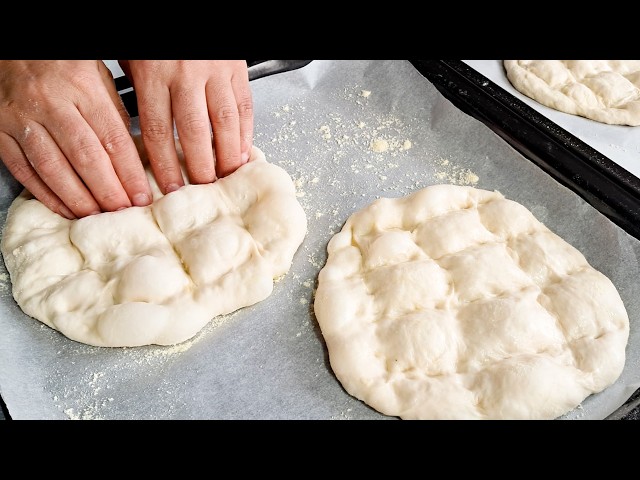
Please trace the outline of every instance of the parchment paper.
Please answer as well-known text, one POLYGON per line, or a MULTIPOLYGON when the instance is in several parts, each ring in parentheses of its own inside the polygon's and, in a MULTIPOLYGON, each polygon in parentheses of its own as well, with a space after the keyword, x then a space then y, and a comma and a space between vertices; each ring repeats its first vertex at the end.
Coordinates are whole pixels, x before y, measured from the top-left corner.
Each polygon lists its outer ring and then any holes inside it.
MULTIPOLYGON (((640 293, 638 285, 640 243, 527 160, 484 125, 457 109, 406 61, 315 61, 301 69, 252 81, 255 109, 255 142, 269 159, 291 174, 309 221, 309 230, 286 276, 276 283, 272 295, 261 303, 212 320, 194 339, 172 347, 100 348, 76 343, 22 313, 12 298, 10 282, 3 263, 0 269, 0 389, 13 419, 395 419, 381 414, 346 393, 331 371, 327 351, 312 308, 317 276, 326 259, 326 244, 352 213, 380 197, 398 197, 435 183, 463 184, 498 191, 526 206, 546 225, 584 253, 591 264, 614 281, 632 319, 625 371, 616 383, 603 392, 590 397, 562 419, 602 419, 619 407, 640 384, 640 293)), ((7 207, 21 189, 4 168, 0 171, 0 222, 4 224, 7 207)))

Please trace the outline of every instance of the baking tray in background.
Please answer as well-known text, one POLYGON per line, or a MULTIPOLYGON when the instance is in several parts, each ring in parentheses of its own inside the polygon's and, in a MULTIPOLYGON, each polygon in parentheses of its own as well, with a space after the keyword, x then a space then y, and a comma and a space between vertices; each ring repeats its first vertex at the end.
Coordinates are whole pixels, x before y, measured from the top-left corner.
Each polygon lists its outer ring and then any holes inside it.
MULTIPOLYGON (((423 75, 450 101, 464 112, 483 122, 513 147, 563 185, 575 192, 628 233, 640 240, 640 179, 554 122, 529 106, 462 61, 456 60, 410 60, 419 72, 423 75)), ((640 419, 640 388, 608 419, 640 419)))
MULTIPOLYGON (((410 62, 426 78, 453 104, 462 111, 483 122, 514 148, 560 183, 578 194, 599 211, 636 238, 640 238, 639 224, 640 189, 637 182, 611 161, 543 116, 538 114, 461 61, 435 60, 415 60, 410 62)), ((309 61, 259 61, 250 61, 250 79, 254 79, 305 66, 309 61)), ((639 409, 640 395, 637 391, 630 399, 608 418, 632 418, 639 409)), ((135 117, 135 95, 130 92, 120 93, 131 114, 135 117)), ((119 90, 129 88, 126 83, 120 85, 119 90)))
POLYGON ((464 63, 483 75, 517 99, 524 103, 579 139, 623 168, 636 177, 640 179, 640 128, 628 125, 608 124, 600 122, 578 115, 570 114, 547 106, 524 94, 514 87, 508 77, 503 60, 463 60, 464 63))

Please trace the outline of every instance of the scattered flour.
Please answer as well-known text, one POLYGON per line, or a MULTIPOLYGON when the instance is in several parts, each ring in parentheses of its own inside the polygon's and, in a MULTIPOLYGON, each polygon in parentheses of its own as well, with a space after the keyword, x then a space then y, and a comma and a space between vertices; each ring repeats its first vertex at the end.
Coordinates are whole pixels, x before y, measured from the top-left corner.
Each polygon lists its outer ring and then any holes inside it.
POLYGON ((380 153, 385 152, 389 150, 389 144, 387 140, 379 138, 376 138, 371 142, 370 147, 371 150, 377 153, 380 153))
POLYGON ((473 172, 470 169, 461 167, 453 164, 447 159, 442 158, 439 163, 442 168, 435 172, 435 178, 440 182, 461 185, 476 185, 480 178, 473 172))
MULTIPOLYGON (((70 379, 67 372, 58 372, 49 379, 52 385, 52 390, 59 391, 62 385, 62 392, 52 396, 55 405, 71 420, 98 420, 105 419, 104 411, 118 398, 111 383, 118 385, 122 382, 121 376, 125 376, 142 368, 146 376, 162 378, 162 370, 167 367, 167 362, 187 351, 203 337, 209 334, 240 312, 236 311, 230 314, 216 317, 193 338, 179 344, 168 346, 125 347, 117 349, 120 360, 99 371, 93 371, 89 366, 85 369, 87 373, 81 378, 70 379)), ((70 348, 60 352, 60 356, 85 356, 87 351, 101 348, 73 343, 67 344, 70 348)))
POLYGON ((0 273, 0 293, 3 293, 8 292, 11 290, 11 286, 10 279, 8 273, 0 273))
POLYGON ((326 125, 324 125, 319 128, 319 129, 322 133, 322 138, 326 140, 332 139, 331 138, 331 134, 330 127, 326 125))

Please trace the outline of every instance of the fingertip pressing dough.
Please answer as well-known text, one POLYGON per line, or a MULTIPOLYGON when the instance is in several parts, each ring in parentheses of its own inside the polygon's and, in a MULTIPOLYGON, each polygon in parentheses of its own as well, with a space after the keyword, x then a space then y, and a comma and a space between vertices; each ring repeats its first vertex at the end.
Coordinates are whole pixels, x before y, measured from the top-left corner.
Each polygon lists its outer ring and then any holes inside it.
POLYGON ((314 310, 329 352, 331 368, 347 392, 384 414, 409 419, 554 419, 570 411, 588 396, 611 385, 623 371, 630 322, 618 291, 607 277, 589 265, 581 253, 542 224, 522 204, 504 198, 502 194, 467 186, 433 185, 401 198, 381 198, 352 215, 327 245, 327 260, 319 274, 314 310))
POLYGON ((632 126, 640 126, 640 60, 504 60, 503 63, 508 80, 521 93, 546 106, 562 112, 584 117, 601 123, 632 126))
POLYGON ((288 272, 295 253, 306 235, 307 223, 306 216, 296 197, 295 186, 285 170, 269 162, 258 148, 254 147, 250 161, 235 172, 210 184, 187 185, 162 197, 148 170, 154 193, 154 204, 69 220, 51 211, 25 190, 14 201, 9 208, 0 246, 11 280, 13 297, 25 313, 76 341, 96 346, 127 347, 155 344, 168 345, 182 342, 194 336, 213 318, 262 301, 272 293, 274 280, 288 272))

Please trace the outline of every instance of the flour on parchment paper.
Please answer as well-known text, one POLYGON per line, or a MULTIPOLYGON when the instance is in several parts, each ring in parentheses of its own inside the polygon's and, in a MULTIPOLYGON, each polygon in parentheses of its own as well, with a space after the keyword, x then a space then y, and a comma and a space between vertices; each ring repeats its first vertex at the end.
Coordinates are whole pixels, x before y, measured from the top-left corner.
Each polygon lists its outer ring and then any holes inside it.
POLYGON ((466 185, 473 186, 477 184, 480 178, 473 172, 471 170, 452 163, 447 159, 442 158, 439 162, 441 168, 435 175, 436 178, 444 183, 448 183, 458 185, 466 185))
POLYGON ((0 294, 2 294, 6 292, 10 292, 11 285, 9 275, 6 273, 0 273, 0 294))
MULTIPOLYGON (((256 126, 255 144, 264 150, 269 160, 285 168, 293 178, 299 200, 311 222, 328 222, 328 229, 323 234, 331 235, 337 232, 348 215, 351 200, 365 196, 367 191, 381 191, 386 196, 402 196, 433 183, 449 183, 459 185, 476 185, 479 179, 475 173, 456 164, 454 160, 437 157, 416 159, 428 163, 428 168, 415 167, 414 147, 421 145, 418 127, 424 122, 423 118, 402 120, 392 112, 380 113, 371 105, 376 99, 376 92, 359 85, 351 85, 333 95, 340 109, 326 114, 326 107, 309 97, 274 108, 271 125, 256 126), (328 200, 327 186, 342 192, 340 201, 328 200), (343 173, 347 167, 359 182, 357 186, 345 181, 343 173)), ((326 259, 323 245, 319 247, 306 240, 302 245, 310 264, 318 271, 326 259)))
MULTIPOLYGON (((255 144, 262 145, 269 156, 269 160, 283 166, 293 177, 300 197, 313 193, 323 193, 327 183, 337 187, 341 180, 336 165, 346 166, 360 176, 363 184, 373 186, 391 194, 403 195, 416 189, 438 181, 457 184, 473 184, 478 182, 472 175, 463 176, 456 174, 462 169, 449 160, 444 165, 438 157, 431 160, 430 166, 438 171, 436 176, 414 168, 409 174, 397 174, 401 163, 416 161, 410 157, 410 150, 420 142, 414 137, 416 130, 414 122, 419 123, 425 120, 417 118, 405 123, 392 113, 381 114, 368 106, 369 101, 376 96, 374 92, 355 85, 338 92, 337 96, 344 102, 347 113, 315 113, 322 110, 318 104, 306 99, 297 103, 284 105, 273 112, 275 134, 263 134, 260 127, 256 128, 255 144), (316 159, 325 158, 330 155, 330 163, 318 164, 316 159), (311 163, 314 176, 310 177, 306 173, 311 163)), ((321 204, 322 209, 306 212, 312 219, 331 214, 330 205, 322 205, 322 199, 320 195, 313 198, 314 205, 321 204)), ((309 200, 306 207, 312 206, 309 200)))
MULTIPOLYGON (((203 337, 210 334, 238 313, 237 312, 216 317, 194 337, 182 343, 165 347, 156 345, 131 348, 124 347, 120 349, 120 359, 108 367, 97 371, 88 366, 79 379, 74 377, 69 384, 68 373, 57 370, 48 380, 52 385, 56 385, 55 391, 60 391, 60 385, 64 386, 61 393, 53 395, 54 405, 63 412, 69 420, 100 420, 109 418, 108 409, 111 403, 119 401, 116 384, 128 376, 128 372, 134 371, 138 372, 142 371, 152 384, 159 378, 159 384, 156 388, 163 391, 163 398, 167 400, 166 410, 170 412, 177 407, 174 393, 183 386, 173 384, 162 377, 162 370, 176 356, 188 350, 203 337)), ((73 342, 65 344, 65 351, 60 353, 64 357, 82 356, 98 348, 73 342)), ((47 329, 46 325, 41 325, 42 330, 47 329)), ((59 333, 50 331, 51 336, 59 333)))

